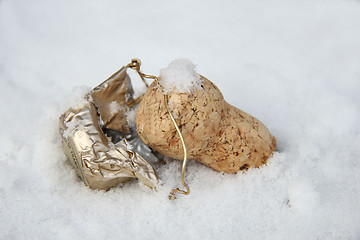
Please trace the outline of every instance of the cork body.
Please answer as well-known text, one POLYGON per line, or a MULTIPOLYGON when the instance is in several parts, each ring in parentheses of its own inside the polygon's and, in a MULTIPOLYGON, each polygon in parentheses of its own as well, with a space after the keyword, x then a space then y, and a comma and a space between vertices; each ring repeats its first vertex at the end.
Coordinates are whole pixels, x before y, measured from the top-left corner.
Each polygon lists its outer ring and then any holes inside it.
MULTIPOLYGON (((265 126, 255 118, 248 114, 227 103, 219 89, 209 80, 202 76, 202 82, 201 89, 195 89, 188 93, 177 93, 173 91, 168 94, 169 104, 171 110, 184 138, 187 149, 188 157, 196 160, 220 172, 235 173, 241 170, 246 170, 250 167, 257 167, 265 163, 276 148, 276 140, 265 126)), ((138 109, 136 118, 137 130, 140 137, 146 144, 163 154, 169 157, 181 160, 183 159, 183 149, 178 135, 164 104, 164 96, 157 84, 153 82, 147 91, 138 109)))

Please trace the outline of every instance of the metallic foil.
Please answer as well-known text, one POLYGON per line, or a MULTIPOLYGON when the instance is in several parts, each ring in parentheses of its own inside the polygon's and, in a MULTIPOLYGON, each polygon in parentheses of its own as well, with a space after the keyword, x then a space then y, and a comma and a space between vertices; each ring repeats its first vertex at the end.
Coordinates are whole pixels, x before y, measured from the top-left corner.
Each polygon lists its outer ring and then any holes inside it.
POLYGON ((133 90, 130 79, 126 72, 126 67, 123 67, 102 83, 93 89, 91 93, 92 100, 96 106, 99 112, 103 125, 105 128, 119 131, 125 134, 129 133, 130 129, 125 116, 125 112, 127 111, 127 103, 130 103, 133 98, 133 90))
POLYGON ((65 154, 75 168, 78 174, 86 185, 93 189, 102 189, 107 190, 114 186, 133 178, 137 178, 151 188, 155 188, 157 184, 158 180, 155 170, 144 158, 149 159, 152 163, 158 161, 162 155, 158 155, 140 140, 136 133, 136 129, 131 129, 126 120, 127 102, 132 100, 133 92, 130 80, 126 72, 126 66, 117 72, 104 82, 95 88, 87 97, 88 103, 80 109, 68 109, 60 118, 60 133, 65 154), (116 112, 111 109, 110 105, 115 103, 120 107, 116 112))

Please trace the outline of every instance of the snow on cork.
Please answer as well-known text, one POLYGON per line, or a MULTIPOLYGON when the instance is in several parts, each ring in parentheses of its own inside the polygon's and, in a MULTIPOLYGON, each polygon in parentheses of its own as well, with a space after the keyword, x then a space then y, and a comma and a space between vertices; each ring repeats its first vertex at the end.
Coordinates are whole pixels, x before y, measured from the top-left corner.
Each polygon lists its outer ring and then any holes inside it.
POLYGON ((159 81, 163 88, 164 93, 168 94, 169 92, 173 91, 181 93, 188 92, 195 89, 200 89, 202 80, 201 80, 200 76, 196 71, 196 65, 189 60, 184 58, 174 60, 169 64, 167 68, 161 69, 160 72, 159 81))

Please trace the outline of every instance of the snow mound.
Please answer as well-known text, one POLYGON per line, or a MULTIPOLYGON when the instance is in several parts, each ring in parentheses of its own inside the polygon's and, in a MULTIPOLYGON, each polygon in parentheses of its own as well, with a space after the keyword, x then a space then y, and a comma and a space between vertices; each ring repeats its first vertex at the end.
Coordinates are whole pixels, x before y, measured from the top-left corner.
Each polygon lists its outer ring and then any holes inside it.
POLYGON ((162 86, 165 93, 167 94, 172 91, 178 92, 180 93, 189 92, 195 89, 201 89, 201 80, 200 76, 196 71, 196 65, 189 60, 184 58, 176 59, 171 62, 168 67, 160 70, 159 82, 162 86))

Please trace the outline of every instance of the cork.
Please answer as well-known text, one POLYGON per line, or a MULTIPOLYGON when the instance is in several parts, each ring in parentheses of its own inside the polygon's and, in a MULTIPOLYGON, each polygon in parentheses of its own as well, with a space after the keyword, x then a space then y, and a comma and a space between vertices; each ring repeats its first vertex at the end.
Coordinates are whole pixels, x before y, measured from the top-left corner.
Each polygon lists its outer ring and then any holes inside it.
MULTIPOLYGON (((200 89, 192 89, 191 92, 180 93, 172 90, 168 95, 168 101, 171 111, 182 134, 187 148, 188 158, 196 160, 219 172, 233 173, 253 167, 258 167, 266 163, 268 159, 275 150, 276 146, 276 139, 261 122, 249 114, 227 103, 219 89, 209 80, 201 76, 202 83, 200 89)), ((157 151, 169 157, 180 160, 183 160, 183 151, 179 136, 177 133, 164 104, 164 96, 157 83, 153 82, 148 89, 137 111, 136 121, 138 134, 145 143, 157 151)))

